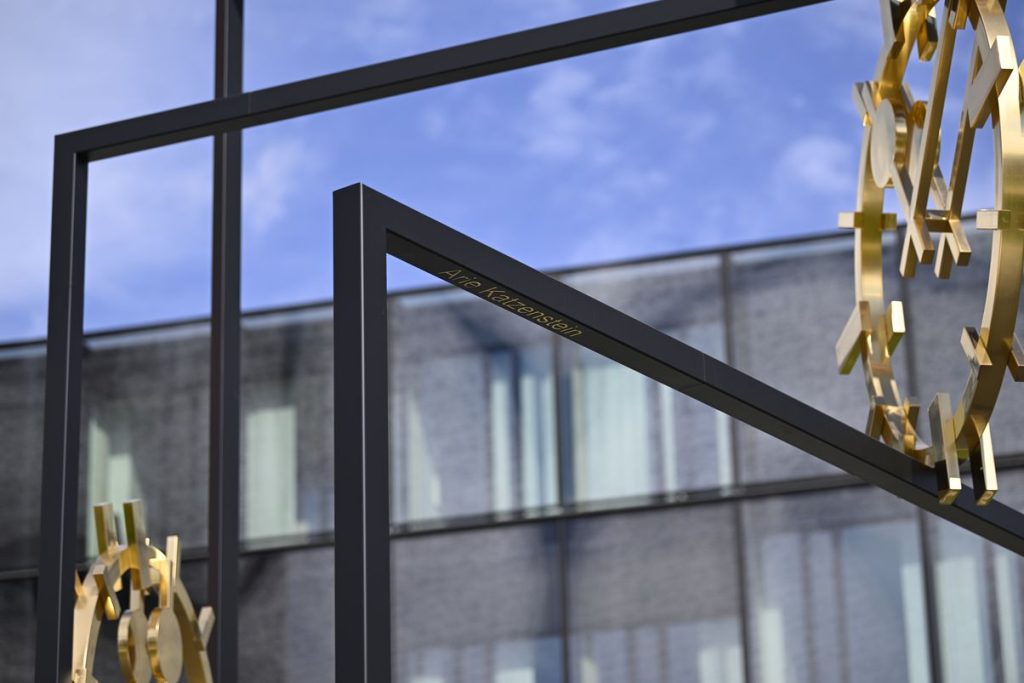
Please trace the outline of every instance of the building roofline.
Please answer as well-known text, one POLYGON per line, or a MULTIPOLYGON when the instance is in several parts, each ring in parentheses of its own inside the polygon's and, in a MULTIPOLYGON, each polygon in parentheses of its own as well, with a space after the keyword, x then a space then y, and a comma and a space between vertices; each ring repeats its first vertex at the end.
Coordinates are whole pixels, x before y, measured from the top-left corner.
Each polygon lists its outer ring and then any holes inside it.
MULTIPOLYGON (((563 276, 606 269, 627 267, 709 256, 713 256, 760 249, 765 249, 844 239, 852 236, 852 231, 831 230, 827 232, 811 233, 767 240, 749 241, 713 247, 672 251, 640 257, 608 260, 589 264, 543 270, 547 275, 563 276)), ((97 339, 209 324, 210 316, 195 316, 151 323, 99 329, 85 333, 86 339, 97 339)), ((330 298, 295 304, 252 309, 243 312, 243 318, 253 318, 319 309, 331 306, 330 298)), ((427 285, 394 290, 388 293, 388 299, 420 295, 449 289, 450 285, 439 283, 435 285, 427 285)), ((0 351, 36 346, 45 344, 46 337, 0 342, 0 351)), ((963 218, 973 218, 973 212, 963 218)))

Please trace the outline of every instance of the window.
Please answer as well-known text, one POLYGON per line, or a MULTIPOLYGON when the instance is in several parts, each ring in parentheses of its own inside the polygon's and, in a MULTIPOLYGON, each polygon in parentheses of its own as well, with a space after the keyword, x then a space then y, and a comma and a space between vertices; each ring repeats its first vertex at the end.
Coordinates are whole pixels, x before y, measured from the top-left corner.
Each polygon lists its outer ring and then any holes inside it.
POLYGON ((917 518, 910 506, 877 489, 855 488, 818 494, 770 498, 744 504, 745 539, 753 679, 763 683, 814 683, 835 680, 870 683, 924 683, 930 679, 925 608, 917 518))
POLYGON ((556 504, 558 497, 557 445, 555 402, 554 346, 548 332, 461 292, 442 291, 411 294, 392 299, 389 319, 391 395, 392 520, 397 523, 519 510, 556 504))
POLYGON ((557 529, 554 524, 533 525, 406 539, 393 542, 394 676, 395 683, 481 683, 549 683, 560 680, 562 671, 560 625, 561 592, 558 567, 557 529))
POLYGON ((726 504, 581 519, 569 523, 568 622, 571 631, 571 683, 738 683, 742 681, 743 661, 740 630, 739 579, 733 509, 726 504))
POLYGON ((299 516, 298 489, 297 414, 296 407, 282 400, 265 396, 257 405, 248 409, 244 418, 243 432, 244 462, 244 491, 243 536, 249 538, 282 536, 300 533, 307 529, 299 516))
POLYGON ((88 491, 86 505, 87 510, 86 555, 93 558, 97 552, 94 518, 91 512, 94 505, 106 502, 113 504, 116 513, 120 516, 123 501, 142 497, 142 490, 138 479, 132 454, 131 435, 128 407, 122 402, 115 402, 95 411, 88 421, 87 441, 88 465, 88 491))

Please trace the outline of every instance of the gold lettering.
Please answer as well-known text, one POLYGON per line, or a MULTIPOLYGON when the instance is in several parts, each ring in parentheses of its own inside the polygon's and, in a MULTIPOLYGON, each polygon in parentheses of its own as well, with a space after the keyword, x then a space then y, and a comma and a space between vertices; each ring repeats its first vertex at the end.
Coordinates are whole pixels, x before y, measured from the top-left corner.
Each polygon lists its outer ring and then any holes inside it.
POLYGON ((491 285, 482 290, 483 282, 476 276, 459 268, 438 272, 438 276, 448 280, 453 284, 468 290, 476 290, 475 294, 495 304, 511 310, 536 323, 568 337, 575 337, 581 335, 583 331, 560 318, 555 317, 511 294, 506 290, 500 288, 496 285, 491 285))

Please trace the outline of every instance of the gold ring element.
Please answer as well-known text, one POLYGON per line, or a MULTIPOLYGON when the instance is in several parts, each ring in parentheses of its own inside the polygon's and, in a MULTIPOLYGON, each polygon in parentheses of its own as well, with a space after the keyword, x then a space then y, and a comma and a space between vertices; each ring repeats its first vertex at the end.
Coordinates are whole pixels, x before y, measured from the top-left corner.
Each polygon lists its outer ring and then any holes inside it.
POLYGON ((213 683, 206 647, 214 619, 211 607, 203 607, 197 615, 185 586, 179 579, 180 549, 178 536, 168 536, 166 553, 151 545, 146 533, 142 502, 135 500, 124 503, 127 544, 119 544, 116 520, 111 503, 94 506, 99 555, 83 579, 76 573, 72 672, 71 683, 98 683, 93 675, 99 633, 103 620, 117 620, 118 655, 124 679, 130 683, 147 683, 153 677, 159 683, 177 683, 184 669, 189 683, 213 683), (128 574, 129 609, 122 610, 117 592, 123 589, 124 574, 128 574), (157 598, 157 605, 147 619, 145 598, 153 593, 157 598))
POLYGON ((874 80, 854 85, 854 99, 864 123, 856 211, 840 215, 839 226, 855 230, 855 307, 837 343, 836 354, 840 373, 848 374, 860 359, 870 400, 866 432, 935 470, 940 502, 952 504, 961 490, 960 463, 969 459, 977 504, 986 505, 998 491, 989 424, 1007 369, 1015 381, 1024 380, 1024 352, 1014 335, 1024 264, 1024 137, 1022 133, 1022 79, 1002 4, 997 0, 946 0, 939 20, 937 0, 882 0, 883 45, 874 80), (893 188, 907 224, 898 268, 902 277, 914 277, 918 264, 933 264, 936 277, 949 278, 953 267, 969 264, 971 249, 961 224, 962 207, 975 131, 990 122, 992 126, 995 152, 995 209, 978 212, 976 228, 993 231, 988 286, 980 328, 963 328, 961 342, 970 371, 959 402, 954 410, 949 394, 937 393, 928 409, 931 445, 921 441, 917 424, 919 405, 902 395, 892 369, 892 355, 906 330, 902 301, 884 299, 882 255, 883 232, 896 229, 896 215, 882 210, 886 189, 893 188), (949 183, 938 166, 942 115, 957 34, 971 26, 975 39, 949 183), (903 79, 914 51, 920 61, 934 61, 929 101, 917 101, 903 79))

